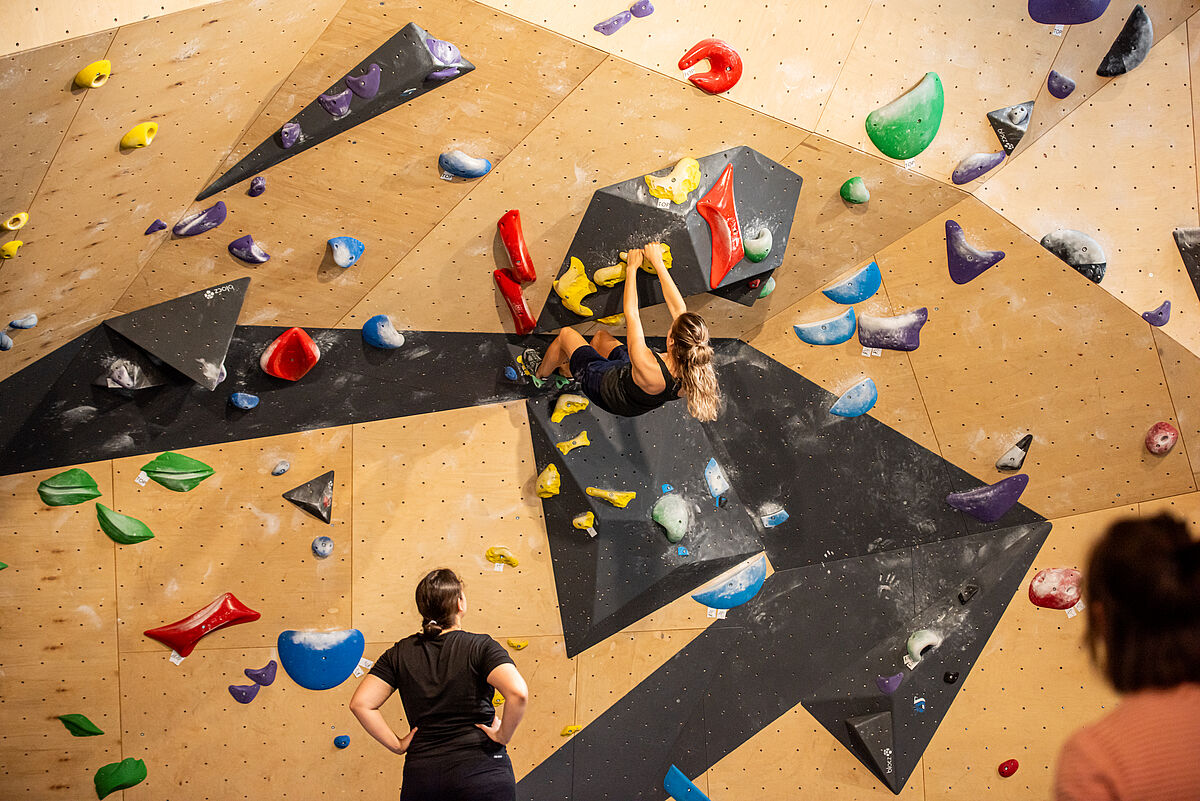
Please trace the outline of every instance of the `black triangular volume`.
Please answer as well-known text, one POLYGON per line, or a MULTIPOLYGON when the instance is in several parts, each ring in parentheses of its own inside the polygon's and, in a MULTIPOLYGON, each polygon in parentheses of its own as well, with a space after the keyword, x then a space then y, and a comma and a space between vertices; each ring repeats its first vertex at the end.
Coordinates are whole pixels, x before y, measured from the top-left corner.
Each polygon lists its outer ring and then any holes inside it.
POLYGON ((891 708, 883 711, 848 718, 845 722, 851 739, 857 747, 860 758, 869 764, 875 774, 895 792, 898 781, 894 767, 893 718, 891 708))
POLYGON ((331 522, 333 499, 334 471, 331 470, 311 480, 284 493, 283 497, 310 514, 328 524, 331 522))
POLYGON ((1200 228, 1175 228, 1173 234, 1186 270, 1197 293, 1200 297, 1200 228))
POLYGON ((348 100, 348 111, 336 117, 316 98, 279 130, 197 195, 199 201, 252 177, 272 166, 451 81, 474 69, 474 65, 461 57, 453 46, 432 37, 414 23, 409 23, 321 95, 338 113, 348 100), (435 57, 429 44, 432 40, 434 49, 441 51, 449 47, 458 60, 450 61, 435 57), (364 80, 357 80, 365 75, 372 86, 363 89, 364 80), (369 95, 378 74, 377 93, 369 95), (343 101, 340 105, 328 101, 339 96, 343 101), (284 147, 285 135, 292 144, 284 147))
POLYGON ((220 372, 232 338, 250 279, 243 278, 195 292, 108 320, 104 324, 156 358, 176 369, 206 389, 214 390, 219 382, 220 372))
POLYGON ((1032 100, 1026 102, 989 112, 987 117, 1006 154, 1011 155, 1027 131, 1034 104, 1032 100))

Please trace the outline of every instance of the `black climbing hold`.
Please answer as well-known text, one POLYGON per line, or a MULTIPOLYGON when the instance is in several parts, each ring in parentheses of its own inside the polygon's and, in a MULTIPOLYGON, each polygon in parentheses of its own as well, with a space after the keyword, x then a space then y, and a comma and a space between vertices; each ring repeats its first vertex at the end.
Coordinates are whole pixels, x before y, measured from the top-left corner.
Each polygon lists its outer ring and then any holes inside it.
POLYGON ((1007 155, 1011 155, 1027 131, 1035 101, 1031 100, 1023 103, 989 112, 987 117, 1002 147, 1007 155))
POLYGON ((1013 471, 1019 470, 1022 466, 1030 448, 1033 440, 1033 434, 1027 434, 1020 439, 1017 443, 998 459, 995 465, 998 470, 1013 471))
POLYGON ((1197 293, 1200 297, 1200 228, 1177 228, 1172 232, 1186 270, 1197 293))
POLYGON ((975 595, 979 591, 979 587, 974 585, 968 584, 958 593, 959 602, 964 605, 968 603, 975 595))
POLYGON ((1085 277, 1098 284, 1102 281, 1106 272, 1106 259, 1103 249, 1098 242, 1091 237, 1079 231, 1068 229, 1060 229, 1042 237, 1040 244, 1085 277))
POLYGON ((1097 75, 1104 77, 1112 77, 1124 74, 1134 69, 1144 61, 1154 43, 1154 36, 1152 22, 1141 4, 1135 6, 1125 24, 1097 69, 1097 75))
POLYGON ((898 791, 896 774, 894 766, 893 723, 891 710, 889 710, 847 719, 846 725, 852 740, 857 747, 860 758, 865 757, 876 774, 894 791, 898 791))
POLYGON ((946 672, 943 677, 943 681, 947 684, 952 684, 956 683, 959 677, 959 672, 946 672))
POLYGON ((328 524, 331 520, 333 496, 334 470, 326 473, 284 493, 283 497, 310 514, 328 524))

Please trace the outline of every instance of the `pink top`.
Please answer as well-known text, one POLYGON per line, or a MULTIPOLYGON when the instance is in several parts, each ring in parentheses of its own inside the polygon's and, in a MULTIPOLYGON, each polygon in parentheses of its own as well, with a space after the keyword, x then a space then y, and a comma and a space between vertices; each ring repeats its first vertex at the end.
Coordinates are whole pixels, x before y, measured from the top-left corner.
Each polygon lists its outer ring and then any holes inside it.
POLYGON ((1057 801, 1200 801, 1200 684, 1189 683, 1167 690, 1144 690, 1128 695, 1108 716, 1072 734, 1060 752, 1053 798, 1057 801))

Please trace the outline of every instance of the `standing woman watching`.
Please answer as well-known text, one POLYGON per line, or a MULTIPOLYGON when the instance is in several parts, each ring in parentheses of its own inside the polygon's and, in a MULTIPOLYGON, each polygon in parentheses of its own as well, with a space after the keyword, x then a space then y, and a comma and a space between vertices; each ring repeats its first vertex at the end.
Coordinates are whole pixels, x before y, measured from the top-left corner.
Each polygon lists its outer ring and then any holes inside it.
POLYGON ((416 589, 416 605, 423 619, 422 631, 397 642, 381 656, 355 692, 349 707, 366 731, 395 754, 406 754, 400 801, 515 801, 515 776, 506 748, 525 712, 528 696, 527 686, 506 650, 488 635, 468 633, 460 628, 466 605, 462 581, 448 568, 433 570, 421 580, 416 589), (389 726, 379 709, 395 690, 399 692, 411 731, 401 739, 389 726), (497 715, 492 702, 494 687, 505 699, 503 719, 497 715))

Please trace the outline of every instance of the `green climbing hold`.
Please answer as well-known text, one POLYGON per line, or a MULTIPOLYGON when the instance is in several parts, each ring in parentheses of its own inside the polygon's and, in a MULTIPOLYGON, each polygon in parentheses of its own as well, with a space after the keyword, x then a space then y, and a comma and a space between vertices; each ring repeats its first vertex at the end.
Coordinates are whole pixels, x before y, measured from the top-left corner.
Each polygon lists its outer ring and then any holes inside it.
POLYGON ((668 541, 672 543, 678 543, 686 534, 690 524, 690 510, 686 501, 679 495, 675 493, 668 493, 659 498, 652 510, 652 519, 665 529, 668 541))
POLYGON ((98 769, 94 777, 94 783, 98 799, 102 799, 116 791, 130 788, 145 780, 147 776, 147 770, 144 762, 140 759, 126 758, 121 761, 108 764, 98 769))
POLYGON ((773 247, 773 237, 770 229, 764 226, 748 232, 743 238, 743 246, 745 258, 752 263, 759 263, 765 260, 773 247))
POLYGON ((190 457, 172 452, 164 452, 141 468, 150 479, 172 491, 181 492, 190 491, 215 472, 213 468, 204 463, 190 457))
POLYGON ((87 471, 77 468, 72 468, 42 481, 36 489, 45 505, 53 507, 77 504, 102 496, 97 484, 87 471))
POLYGON ((105 733, 100 729, 85 716, 81 714, 72 713, 58 716, 60 720, 71 734, 76 737, 98 736, 105 733))
POLYGON ((8 563, 0 562, 0 570, 4 570, 8 567, 8 563))
POLYGON ((895 159, 909 159, 924 151, 933 140, 939 129, 944 107, 944 92, 941 80, 935 72, 928 72, 916 87, 890 103, 870 113, 865 121, 868 135, 877 148, 886 155, 895 159))
POLYGON ((96 504, 97 517, 101 528, 108 537, 119 544, 135 544, 154 537, 148 526, 136 518, 118 513, 100 503, 96 504))
POLYGON ((776 283, 774 277, 770 277, 763 283, 758 297, 761 299, 766 297, 774 291, 776 287, 776 283))
POLYGON ((843 200, 851 204, 859 204, 866 203, 870 198, 870 193, 861 177, 856 176, 847 180, 840 188, 840 194, 843 200))

